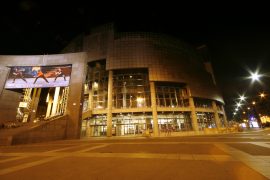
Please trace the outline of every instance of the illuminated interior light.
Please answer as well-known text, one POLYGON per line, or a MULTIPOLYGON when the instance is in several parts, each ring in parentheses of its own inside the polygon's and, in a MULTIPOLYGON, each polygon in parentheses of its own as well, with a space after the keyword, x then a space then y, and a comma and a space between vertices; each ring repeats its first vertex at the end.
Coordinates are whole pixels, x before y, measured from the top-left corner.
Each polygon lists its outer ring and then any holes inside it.
POLYGON ((93 83, 93 88, 96 89, 98 89, 98 83, 96 82, 93 83))
POLYGON ((49 98, 50 96, 48 92, 46 100, 47 104, 49 102, 49 98))

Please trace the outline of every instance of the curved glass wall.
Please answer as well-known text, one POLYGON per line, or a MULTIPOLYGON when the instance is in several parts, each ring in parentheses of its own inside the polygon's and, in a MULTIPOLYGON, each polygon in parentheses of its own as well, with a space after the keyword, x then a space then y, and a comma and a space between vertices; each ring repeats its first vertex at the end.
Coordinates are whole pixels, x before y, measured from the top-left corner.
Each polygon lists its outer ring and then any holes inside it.
POLYGON ((216 128, 216 126, 214 118, 214 113, 204 112, 197 112, 196 115, 197 115, 197 119, 199 130, 204 130, 204 128, 216 128))
MULTIPOLYGON (((153 120, 152 113, 149 109, 142 109, 146 107, 151 107, 150 88, 150 84, 147 69, 137 68, 139 69, 129 69, 113 70, 112 107, 113 108, 112 121, 112 136, 141 135, 153 132, 153 120), (134 112, 129 112, 128 108, 142 108, 141 110, 137 109, 129 110, 134 112)), ((174 107, 189 107, 189 98, 186 86, 184 83, 160 82, 155 82, 156 100, 157 107, 165 107, 167 108, 165 112, 158 111, 158 123, 159 133, 178 132, 189 131, 193 130, 191 116, 191 110, 188 112, 183 112, 175 111, 174 107)), ((85 85, 83 111, 99 109, 105 110, 107 108, 108 100, 108 71, 106 71, 106 62, 105 61, 97 61, 89 63, 87 78, 85 85)), ((82 128, 81 135, 85 137, 96 136, 107 136, 107 116, 106 111, 93 111, 94 114, 89 118, 82 121, 82 128)), ((213 112, 196 112, 199 130, 204 130, 204 128, 215 128, 216 126, 213 112)), ((194 103, 196 108, 213 108, 211 100, 200 98, 194 98, 194 103)), ((225 124, 223 117, 219 114, 222 126, 225 124)), ((222 105, 217 103, 217 109, 222 110, 222 105)))
POLYGON ((189 102, 187 94, 187 89, 182 86, 184 85, 179 84, 165 83, 157 82, 156 85, 156 96, 157 106, 162 107, 185 107, 189 106, 189 102))
POLYGON ((85 120, 82 121, 82 123, 81 136, 85 137, 96 136, 106 136, 107 132, 107 116, 105 115, 95 115, 89 119, 85 120))
POLYGON ((145 69, 129 69, 125 70, 118 70, 114 71, 113 80, 113 107, 116 108, 133 108, 150 107, 150 88, 148 75, 148 71, 145 69))
POLYGON ((226 124, 224 116, 225 115, 219 114, 220 126, 223 128, 227 127, 226 126, 226 124))
POLYGON ((212 108, 212 101, 208 99, 200 98, 194 98, 194 103, 195 107, 200 108, 212 108))
POLYGON ((118 136, 129 135, 137 135, 142 134, 144 133, 146 129, 152 129, 152 123, 151 125, 152 118, 151 113, 118 113, 113 115, 112 123, 113 125, 112 131, 112 135, 118 136))
POLYGON ((107 108, 108 88, 108 71, 106 71, 106 67, 105 60, 103 61, 98 61, 89 63, 87 76, 88 92, 88 96, 87 98, 85 94, 85 100, 86 102, 88 97, 88 109, 92 108, 93 109, 103 109, 107 108))
POLYGON ((167 113, 159 113, 158 116, 158 122, 159 130, 162 132, 167 132, 169 129, 172 133, 173 132, 187 131, 192 130, 192 125, 190 116, 190 112, 174 113, 169 112, 167 113))

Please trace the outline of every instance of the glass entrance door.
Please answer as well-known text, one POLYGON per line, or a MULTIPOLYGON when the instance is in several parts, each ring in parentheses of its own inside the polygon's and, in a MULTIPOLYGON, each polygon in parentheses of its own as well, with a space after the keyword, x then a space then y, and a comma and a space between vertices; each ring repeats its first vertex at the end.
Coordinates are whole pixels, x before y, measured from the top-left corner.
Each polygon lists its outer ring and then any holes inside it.
MULTIPOLYGON (((130 135, 134 135, 143 134, 146 129, 146 122, 151 123, 149 119, 150 115, 140 113, 136 114, 135 113, 133 114, 116 114, 113 118, 113 129, 115 129, 115 133, 112 134, 118 136, 130 135)), ((150 123, 148 128, 152 127, 151 126, 150 123)))

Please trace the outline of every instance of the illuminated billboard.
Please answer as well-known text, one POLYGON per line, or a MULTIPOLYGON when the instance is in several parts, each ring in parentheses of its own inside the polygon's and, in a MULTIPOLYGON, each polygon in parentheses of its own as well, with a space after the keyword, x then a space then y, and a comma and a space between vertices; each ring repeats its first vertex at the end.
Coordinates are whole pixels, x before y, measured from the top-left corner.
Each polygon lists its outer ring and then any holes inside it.
POLYGON ((35 88, 56 87, 64 87, 69 85, 70 77, 71 77, 72 65, 56 65, 54 66, 14 66, 10 67, 9 66, 10 70, 8 77, 6 81, 5 86, 6 89, 23 88, 35 88))

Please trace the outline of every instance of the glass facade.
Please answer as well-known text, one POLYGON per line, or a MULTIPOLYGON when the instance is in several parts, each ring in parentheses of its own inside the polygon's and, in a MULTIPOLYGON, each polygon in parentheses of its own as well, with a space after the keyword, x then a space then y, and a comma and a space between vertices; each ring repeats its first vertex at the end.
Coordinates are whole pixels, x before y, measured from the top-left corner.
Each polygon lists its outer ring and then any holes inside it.
POLYGON ((158 121, 159 129, 161 132, 165 132, 169 129, 173 132, 187 131, 192 130, 192 125, 191 121, 190 114, 189 112, 177 113, 173 113, 169 112, 171 113, 159 113, 158 116, 158 121))
POLYGON ((82 123, 81 136, 85 137, 96 136, 106 136, 107 132, 107 116, 105 115, 94 115, 91 119, 83 120, 82 123))
POLYGON ((157 106, 162 107, 185 107, 189 106, 189 102, 187 94, 187 89, 183 87, 179 84, 175 84, 161 83, 158 82, 156 85, 156 96, 157 106))
POLYGON ((195 107, 200 108, 212 108, 212 101, 208 99, 198 98, 194 98, 194 103, 195 107))
POLYGON ((221 127, 223 128, 226 127, 226 124, 224 116, 225 115, 219 114, 220 126, 221 127))
POLYGON ((114 71, 113 80, 113 107, 116 108, 133 108, 150 107, 150 88, 148 75, 148 71, 145 69, 131 69, 127 70, 120 70, 114 71))
POLYGON ((89 90, 88 97, 89 95, 88 104, 89 108, 98 109, 103 109, 107 108, 108 87, 108 71, 106 71, 106 67, 105 60, 103 61, 99 61, 91 63, 89 63, 87 77, 87 82, 89 90))
POLYGON ((216 128, 215 120, 214 119, 214 113, 204 112, 197 112, 196 115, 197 115, 197 119, 199 130, 204 130, 206 128, 216 128))
MULTIPOLYGON (((111 119, 112 123, 111 132, 112 136, 143 135, 154 131, 151 104, 150 84, 147 69, 139 68, 135 69, 129 69, 113 70, 112 77, 112 114, 111 119)), ((84 88, 84 95, 83 112, 90 110, 93 112, 95 110, 102 110, 100 111, 95 111, 94 114, 82 121, 82 125, 81 136, 85 137, 96 136, 107 136, 107 123, 108 97, 109 71, 106 71, 106 60, 88 63, 87 79, 84 88)), ((167 108, 165 112, 157 111, 158 133, 167 132, 174 132, 193 131, 191 115, 191 109, 185 112, 176 111, 175 107, 182 108, 190 108, 188 91, 185 84, 181 83, 161 82, 154 82, 155 86, 156 101, 157 107, 165 107, 167 108)), ((196 112, 198 126, 200 131, 206 128, 216 128, 213 112, 196 112)), ((209 108, 213 109, 211 100, 200 98, 193 98, 194 102, 195 108, 209 108)), ((222 114, 218 114, 221 121, 221 128, 225 125, 224 119, 222 114)), ((222 104, 217 103, 217 110, 220 111, 222 107, 222 104)))
POLYGON ((143 134, 147 128, 152 130, 152 123, 151 125, 152 118, 151 113, 118 113, 113 115, 112 124, 113 124, 112 135, 120 136, 125 135, 134 135, 143 134))

